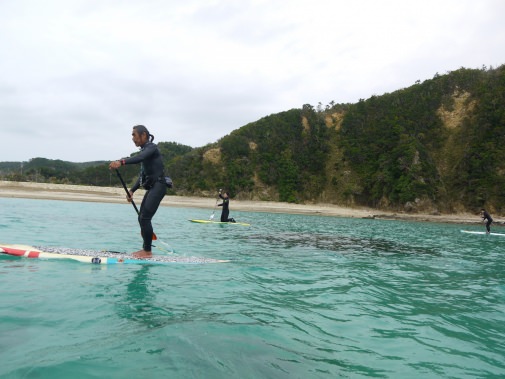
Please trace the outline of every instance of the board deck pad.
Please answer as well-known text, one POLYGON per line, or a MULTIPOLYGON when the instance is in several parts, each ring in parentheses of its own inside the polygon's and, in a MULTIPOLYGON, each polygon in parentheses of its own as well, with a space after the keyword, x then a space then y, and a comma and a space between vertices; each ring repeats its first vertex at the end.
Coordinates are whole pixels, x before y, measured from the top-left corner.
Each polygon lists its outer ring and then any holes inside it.
POLYGON ((222 263, 230 262, 227 260, 222 260, 209 258, 190 256, 183 256, 174 254, 166 255, 155 255, 151 258, 134 258, 132 255, 120 252, 106 251, 98 251, 82 249, 19 245, 0 245, 0 253, 19 257, 49 259, 70 259, 86 263, 99 264, 168 264, 172 263, 195 264, 222 263))
POLYGON ((190 219, 189 221, 194 223, 211 224, 224 224, 246 226, 250 226, 250 224, 249 223, 235 222, 223 222, 210 220, 194 219, 190 219))

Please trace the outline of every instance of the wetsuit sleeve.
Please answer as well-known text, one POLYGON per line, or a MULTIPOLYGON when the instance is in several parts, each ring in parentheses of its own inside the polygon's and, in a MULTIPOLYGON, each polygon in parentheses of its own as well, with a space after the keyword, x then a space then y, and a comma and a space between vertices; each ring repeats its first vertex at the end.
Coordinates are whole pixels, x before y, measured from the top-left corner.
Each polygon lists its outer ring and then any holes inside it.
POLYGON ((151 156, 152 155, 157 152, 157 147, 155 144, 149 143, 151 144, 145 146, 145 148, 141 150, 138 154, 132 157, 124 159, 124 164, 136 164, 140 163, 151 156))

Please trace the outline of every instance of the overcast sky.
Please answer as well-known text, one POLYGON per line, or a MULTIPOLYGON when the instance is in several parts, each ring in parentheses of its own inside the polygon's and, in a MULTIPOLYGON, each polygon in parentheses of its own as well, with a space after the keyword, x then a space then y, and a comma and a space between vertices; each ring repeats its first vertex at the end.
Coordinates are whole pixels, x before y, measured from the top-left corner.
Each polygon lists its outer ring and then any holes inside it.
POLYGON ((462 67, 470 68, 495 67, 505 64, 505 0, 427 0, 420 2, 400 0, 309 0, 131 0, 0 0, 0 124, 1 138, 0 161, 25 161, 37 157, 79 162, 116 159, 128 156, 136 150, 131 140, 132 125, 145 124, 155 137, 155 142, 172 141, 196 147, 214 142, 238 128, 265 116, 310 104, 349 103, 390 92, 462 67))

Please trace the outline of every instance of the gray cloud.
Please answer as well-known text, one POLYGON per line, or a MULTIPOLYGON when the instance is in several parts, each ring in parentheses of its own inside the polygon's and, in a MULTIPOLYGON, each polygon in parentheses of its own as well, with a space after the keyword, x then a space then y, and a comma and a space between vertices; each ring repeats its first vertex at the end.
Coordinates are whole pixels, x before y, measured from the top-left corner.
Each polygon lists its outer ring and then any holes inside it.
POLYGON ((25 160, 38 157, 75 161, 110 160, 129 155, 135 148, 130 140, 131 126, 144 123, 159 141, 174 141, 196 147, 215 141, 234 130, 261 117, 307 104, 351 102, 392 91, 461 67, 475 68, 505 64, 505 28, 501 19, 505 6, 501 1, 427 1, 415 4, 398 0, 378 1, 366 0, 348 2, 323 0, 303 1, 252 0, 239 2, 228 0, 189 0, 179 4, 165 1, 116 1, 110 2, 49 0, 45 2, 21 0, 14 2, 0 2, 0 97, 0 119, 3 145, 0 151, 0 161, 25 160))

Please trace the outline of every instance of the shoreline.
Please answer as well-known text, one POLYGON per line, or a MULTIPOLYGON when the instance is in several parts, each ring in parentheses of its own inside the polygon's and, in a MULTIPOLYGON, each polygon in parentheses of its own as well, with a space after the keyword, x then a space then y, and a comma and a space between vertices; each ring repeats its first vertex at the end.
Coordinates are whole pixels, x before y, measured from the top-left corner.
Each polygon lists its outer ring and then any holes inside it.
MULTIPOLYGON (((483 225, 478 214, 463 213, 451 214, 431 214, 392 212, 363 207, 350 208, 331 204, 318 203, 314 204, 296 204, 268 201, 259 201, 237 200, 232 199, 231 206, 231 211, 244 211, 328 216, 355 218, 383 219, 398 220, 483 225)), ((7 198, 18 198, 93 202, 116 203, 126 203, 125 194, 123 188, 111 187, 100 187, 44 183, 22 182, 0 181, 0 197, 7 198)), ((187 207, 213 210, 215 206, 215 198, 166 195, 160 206, 175 207, 187 207)), ((139 202, 145 192, 141 189, 136 192, 134 199, 139 202)), ((498 225, 505 223, 496 216, 494 223, 498 225)))

